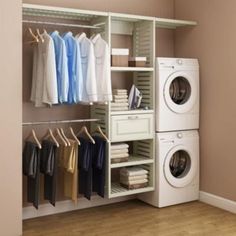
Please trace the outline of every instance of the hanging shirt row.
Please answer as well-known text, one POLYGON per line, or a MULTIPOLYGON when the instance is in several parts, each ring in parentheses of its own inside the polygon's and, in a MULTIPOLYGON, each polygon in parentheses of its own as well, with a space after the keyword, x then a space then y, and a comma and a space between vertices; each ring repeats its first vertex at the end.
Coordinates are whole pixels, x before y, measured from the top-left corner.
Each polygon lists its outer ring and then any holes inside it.
POLYGON ((52 141, 44 139, 42 142, 41 149, 32 141, 26 141, 23 152, 23 173, 27 178, 27 201, 33 204, 36 209, 38 209, 40 192, 40 173, 44 174, 44 199, 49 201, 55 207, 57 195, 56 195, 58 186, 63 186, 64 196, 69 198, 77 204, 78 195, 81 194, 89 200, 91 199, 92 192, 96 192, 99 196, 104 197, 105 185, 106 149, 106 141, 102 138, 96 135, 93 135, 94 143, 82 137, 78 137, 80 142, 80 147, 75 140, 69 139, 70 145, 60 145, 58 148, 52 141), (59 172, 64 178, 58 178, 59 172), (58 183, 58 179, 63 180, 63 182, 58 183))
POLYGON ((38 43, 34 48, 31 99, 34 103, 36 107, 49 106, 57 104, 96 103, 105 103, 112 100, 111 80, 110 75, 109 50, 108 44, 102 38, 100 34, 94 35, 89 39, 84 32, 75 36, 70 32, 60 35, 58 31, 55 31, 49 34, 45 30, 41 35, 43 41, 38 43))

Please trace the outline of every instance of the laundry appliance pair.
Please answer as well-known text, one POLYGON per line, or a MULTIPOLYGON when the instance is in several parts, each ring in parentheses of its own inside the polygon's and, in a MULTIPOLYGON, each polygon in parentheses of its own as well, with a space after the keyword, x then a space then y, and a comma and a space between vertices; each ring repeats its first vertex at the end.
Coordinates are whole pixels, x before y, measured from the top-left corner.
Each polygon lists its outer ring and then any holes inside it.
POLYGON ((199 199, 199 137, 198 133, 199 125, 199 65, 197 59, 167 58, 157 58, 156 61, 156 169, 156 187, 154 192, 142 195, 140 198, 144 201, 158 207, 163 207, 199 199))

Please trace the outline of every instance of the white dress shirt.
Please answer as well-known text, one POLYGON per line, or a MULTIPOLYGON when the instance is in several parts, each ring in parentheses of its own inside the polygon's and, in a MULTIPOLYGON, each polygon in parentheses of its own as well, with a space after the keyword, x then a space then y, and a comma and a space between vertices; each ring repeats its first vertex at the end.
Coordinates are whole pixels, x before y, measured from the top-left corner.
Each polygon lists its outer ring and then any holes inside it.
POLYGON ((108 45, 105 40, 103 40, 100 34, 98 34, 93 38, 91 40, 94 46, 95 62, 95 68, 97 84, 97 90, 98 102, 103 102, 112 101, 112 88, 111 84, 110 65, 110 56, 109 49, 108 45))
POLYGON ((86 103, 93 102, 97 102, 98 98, 97 97, 97 85, 95 69, 95 64, 94 47, 92 42, 87 38, 85 32, 81 34, 76 36, 76 38, 80 44, 81 54, 82 71, 83 75, 83 93, 81 101, 86 103))
POLYGON ((57 79, 56 70, 55 54, 54 45, 52 38, 45 32, 41 35, 45 42, 39 42, 34 51, 33 73, 32 80, 31 101, 33 101, 36 107, 44 106, 47 104, 50 106, 58 103, 57 79))

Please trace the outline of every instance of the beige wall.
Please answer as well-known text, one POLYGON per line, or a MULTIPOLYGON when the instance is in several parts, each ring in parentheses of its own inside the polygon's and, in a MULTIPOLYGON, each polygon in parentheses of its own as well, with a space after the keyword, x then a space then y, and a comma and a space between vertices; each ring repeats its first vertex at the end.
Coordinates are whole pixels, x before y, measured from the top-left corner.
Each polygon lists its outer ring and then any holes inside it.
POLYGON ((0 196, 0 235, 7 236, 13 236, 20 235, 22 226, 21 217, 21 198, 22 194, 21 177, 21 122, 22 115, 21 94, 21 69, 21 1, 17 0, 15 1, 0 1, 0 27, 1 31, 0 46, 1 57, 0 58, 0 69, 1 73, 0 84, 1 89, 0 102, 0 106, 2 110, 0 117, 0 151, 1 155, 0 174, 0 187, 1 191, 0 196))
POLYGON ((176 55, 180 57, 196 57, 200 59, 201 89, 201 116, 200 120, 201 154, 201 190, 236 201, 236 173, 235 169, 236 165, 236 156, 235 152, 236 140, 235 136, 236 132, 236 108, 235 104, 236 98, 236 21, 236 13, 235 15, 236 4, 236 0, 227 0, 227 4, 221 0, 208 1, 204 0, 176 0, 175 4, 176 12, 176 18, 197 20, 199 24, 194 30, 181 31, 177 31, 176 36, 176 46, 175 44, 176 55))

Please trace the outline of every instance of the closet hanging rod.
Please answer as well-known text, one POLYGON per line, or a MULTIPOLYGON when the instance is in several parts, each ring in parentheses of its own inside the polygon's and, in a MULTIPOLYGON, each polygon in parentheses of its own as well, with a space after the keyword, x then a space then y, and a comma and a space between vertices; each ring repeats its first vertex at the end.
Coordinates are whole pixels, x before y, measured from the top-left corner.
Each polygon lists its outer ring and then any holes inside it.
POLYGON ((32 122, 26 122, 22 123, 22 126, 39 125, 55 124, 77 123, 89 122, 93 122, 100 121, 100 119, 80 119, 76 120, 60 120, 48 121, 32 122))
POLYGON ((95 25, 95 26, 88 25, 76 24, 62 23, 54 22, 38 21, 26 20, 22 20, 23 23, 38 24, 50 25, 59 26, 65 26, 79 28, 84 28, 95 29, 99 29, 100 27, 95 25))

